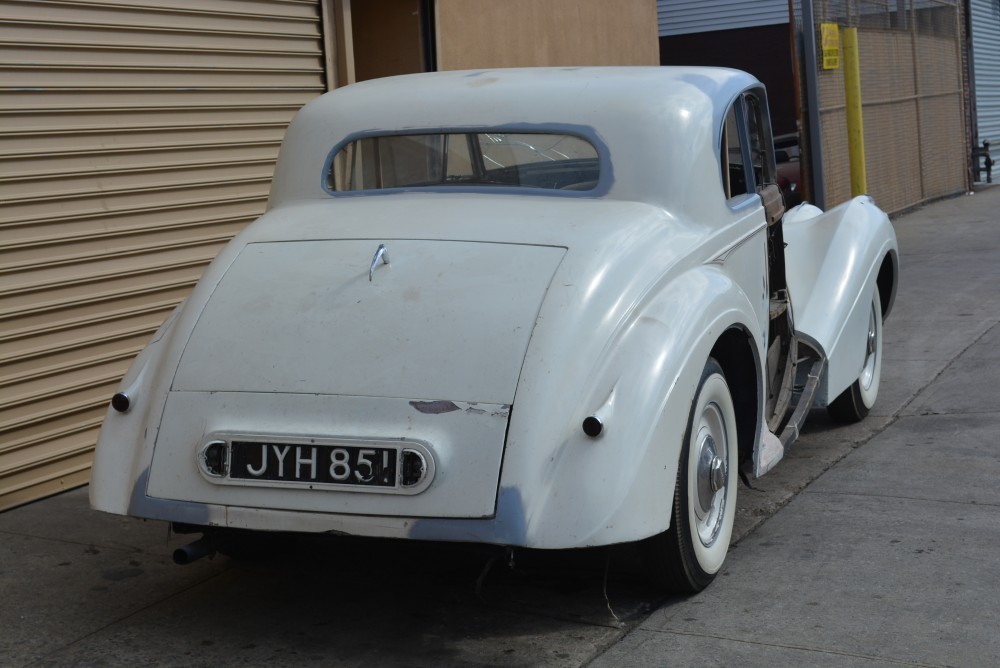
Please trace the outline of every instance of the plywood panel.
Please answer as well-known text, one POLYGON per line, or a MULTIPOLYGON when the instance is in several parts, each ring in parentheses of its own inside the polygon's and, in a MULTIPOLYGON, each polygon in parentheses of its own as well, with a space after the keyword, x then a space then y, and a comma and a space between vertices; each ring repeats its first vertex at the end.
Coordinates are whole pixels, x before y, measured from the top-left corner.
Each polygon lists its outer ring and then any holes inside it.
POLYGON ((531 66, 648 65, 659 65, 656 4, 653 0, 549 0, 543 3, 532 0, 438 0, 436 13, 437 29, 437 60, 439 70, 531 66))
MULTIPOLYGON (((924 29, 891 30, 865 27, 859 30, 860 68, 868 191, 880 207, 890 212, 901 211, 926 201, 963 191, 966 186, 966 152, 964 114, 962 103, 960 63, 953 13, 944 12, 934 15, 933 34, 924 29)), ((831 70, 818 73, 823 157, 827 205, 833 206, 850 198, 849 169, 843 70, 831 70)))

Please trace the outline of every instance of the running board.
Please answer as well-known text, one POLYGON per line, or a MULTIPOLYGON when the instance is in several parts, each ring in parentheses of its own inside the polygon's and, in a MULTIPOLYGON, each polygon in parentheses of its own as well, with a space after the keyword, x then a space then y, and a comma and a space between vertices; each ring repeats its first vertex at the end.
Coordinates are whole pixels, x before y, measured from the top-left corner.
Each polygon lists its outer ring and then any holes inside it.
POLYGON ((787 451, 791 444, 796 440, 812 406, 816 392, 820 383, 826 362, 825 356, 821 356, 814 359, 809 371, 794 411, 779 437, 783 450, 787 451))
MULTIPOLYGON (((753 460, 753 478, 759 478, 772 469, 781 459, 797 438, 811 408, 825 368, 826 362, 825 356, 820 355, 813 359, 792 414, 779 436, 776 436, 768 430, 766 424, 762 426, 759 448, 753 460)), ((799 364, 808 363, 805 359, 799 364)), ((748 472, 745 465, 744 473, 748 472)))

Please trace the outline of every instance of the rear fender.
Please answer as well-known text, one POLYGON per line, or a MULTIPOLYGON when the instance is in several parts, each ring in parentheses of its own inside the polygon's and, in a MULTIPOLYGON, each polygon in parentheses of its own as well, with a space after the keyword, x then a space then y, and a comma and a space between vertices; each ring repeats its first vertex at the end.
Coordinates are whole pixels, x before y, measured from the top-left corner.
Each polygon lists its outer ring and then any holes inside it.
POLYGON ((225 518, 203 505, 178 502, 149 503, 146 496, 146 484, 152 453, 166 398, 171 386, 178 361, 204 306, 218 282, 242 248, 241 239, 247 235, 247 228, 222 250, 209 266, 192 292, 165 321, 133 362, 117 391, 131 394, 132 407, 123 414, 109 407, 101 428, 91 469, 90 502, 94 509, 117 514, 202 524, 221 523, 225 518))
POLYGON ((165 352, 172 338, 175 323, 184 306, 183 301, 163 323, 133 362, 120 384, 118 392, 127 395, 130 403, 128 411, 120 412, 109 406, 102 425, 91 471, 91 483, 89 487, 90 503, 94 509, 117 514, 128 514, 134 486, 142 474, 144 445, 147 441, 149 421, 157 421, 162 407, 162 400, 172 374, 163 372, 165 352))
MULTIPOLYGON (((634 314, 610 345, 573 403, 559 401, 568 394, 555 377, 519 390, 511 422, 502 480, 519 482, 519 493, 514 496, 524 517, 510 522, 525 533, 512 543, 548 548, 609 544, 637 540, 667 530, 680 450, 696 388, 711 351, 723 333, 735 327, 750 333, 762 330, 747 294, 717 265, 702 265, 685 272, 634 314), (585 435, 582 426, 584 419, 598 413, 605 427, 597 438, 585 435), (538 445, 555 442, 554 449, 542 451, 538 445), (581 481, 599 481, 585 486, 581 481)), ((505 518, 504 493, 501 489, 497 519, 505 518)), ((760 366, 763 342, 755 341, 753 346, 760 366)))

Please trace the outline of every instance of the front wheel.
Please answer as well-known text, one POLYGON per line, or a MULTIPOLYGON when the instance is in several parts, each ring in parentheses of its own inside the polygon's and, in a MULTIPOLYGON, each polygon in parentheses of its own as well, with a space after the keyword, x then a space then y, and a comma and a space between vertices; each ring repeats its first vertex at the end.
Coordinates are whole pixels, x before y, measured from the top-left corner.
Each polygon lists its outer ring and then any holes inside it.
POLYGON ((737 430, 734 405, 722 368, 710 357, 701 378, 692 407, 680 455, 670 527, 667 531, 644 540, 640 545, 649 577, 658 585, 671 591, 689 593, 701 591, 712 581, 721 568, 728 550, 735 516, 738 456, 737 430))
POLYGON ((868 415, 875 402, 879 390, 882 362, 882 350, 883 330, 882 311, 879 291, 876 286, 870 307, 868 328, 865 343, 865 354, 863 366, 858 379, 832 402, 828 405, 828 415, 841 422, 850 423, 859 422, 868 415))

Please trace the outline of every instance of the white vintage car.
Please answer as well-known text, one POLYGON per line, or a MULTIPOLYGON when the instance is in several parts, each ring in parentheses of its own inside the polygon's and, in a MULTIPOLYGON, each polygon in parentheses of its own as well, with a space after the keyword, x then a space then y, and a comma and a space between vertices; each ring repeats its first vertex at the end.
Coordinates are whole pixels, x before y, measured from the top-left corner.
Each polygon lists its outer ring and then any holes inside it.
POLYGON ((211 551, 233 530, 316 532, 555 549, 640 542, 653 581, 675 590, 698 591, 719 572, 730 543, 739 477, 762 476, 784 455, 811 407, 826 405, 837 418, 862 420, 876 399, 881 367, 882 326, 897 290, 897 243, 887 216, 864 196, 824 212, 807 204, 785 212, 777 185, 765 91, 756 79, 740 71, 706 68, 556 68, 435 73, 377 80, 341 88, 307 105, 289 126, 275 173, 268 211, 220 252, 188 299, 169 317, 127 373, 104 422, 92 470, 91 503, 97 510, 174 522, 177 529, 205 535, 174 556, 183 563, 211 551))

